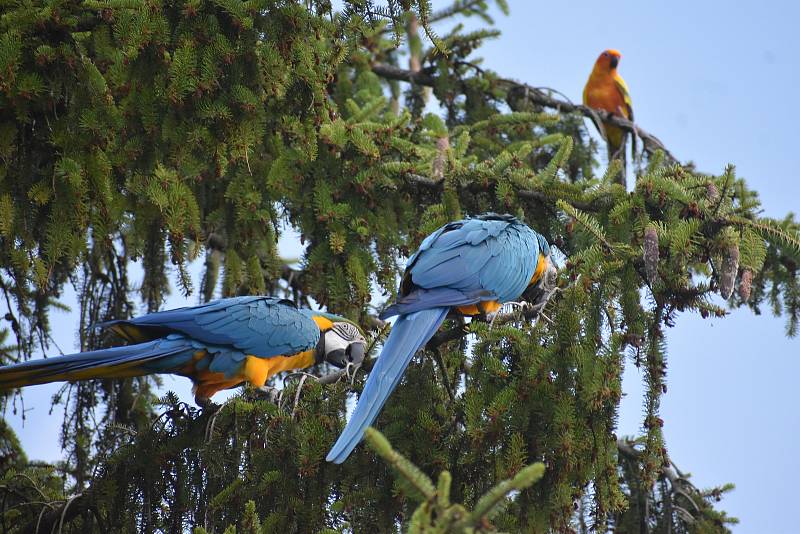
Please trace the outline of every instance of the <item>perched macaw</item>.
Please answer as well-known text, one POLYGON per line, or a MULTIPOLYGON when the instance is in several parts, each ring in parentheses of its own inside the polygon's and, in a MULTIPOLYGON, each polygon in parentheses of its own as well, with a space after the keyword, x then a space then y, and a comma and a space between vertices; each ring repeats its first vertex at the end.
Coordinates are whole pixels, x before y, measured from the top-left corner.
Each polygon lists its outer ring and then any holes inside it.
POLYGON ((381 314, 382 318, 398 316, 369 377, 350 420, 327 456, 327 461, 342 463, 363 437, 364 431, 376 418, 390 394, 398 384, 413 355, 427 343, 450 313, 466 316, 484 316, 498 312, 502 304, 523 297, 532 299, 530 304, 541 309, 553 290, 556 270, 550 258, 550 248, 545 238, 511 215, 486 214, 479 217, 452 222, 440 228, 423 241, 418 251, 409 259, 400 285, 398 301, 381 314))
MULTIPOLYGON (((627 85, 617 71, 617 66, 622 55, 616 50, 610 49, 602 52, 596 61, 583 92, 583 105, 596 109, 604 110, 612 114, 623 117, 631 121, 634 120, 632 104, 627 85)), ((603 126, 607 143, 609 162, 613 159, 620 158, 625 164, 625 144, 626 132, 604 121, 603 126)), ((636 149, 636 137, 632 136, 633 153, 636 149)))
POLYGON ((217 300, 203 305, 153 313, 129 320, 120 320, 102 324, 133 344, 0 367, 0 390, 59 381, 72 381, 101 378, 121 378, 163 373, 182 375, 193 380, 195 399, 198 405, 205 406, 216 392, 247 382, 259 388, 272 376, 282 371, 309 367, 324 361, 341 368, 349 363, 358 364, 363 360, 367 344, 358 327, 345 319, 335 315, 298 308, 290 301, 271 297, 244 296, 217 300))

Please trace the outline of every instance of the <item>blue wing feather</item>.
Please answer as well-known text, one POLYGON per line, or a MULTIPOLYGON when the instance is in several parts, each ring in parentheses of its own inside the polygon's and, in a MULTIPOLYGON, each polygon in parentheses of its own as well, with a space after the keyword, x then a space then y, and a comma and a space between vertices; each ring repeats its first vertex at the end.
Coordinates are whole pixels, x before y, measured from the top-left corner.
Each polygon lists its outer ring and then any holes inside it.
POLYGON ((153 328, 160 333, 177 332, 207 344, 230 347, 237 350, 231 352, 230 358, 239 362, 249 355, 268 357, 294 354, 314 347, 319 340, 320 332, 315 322, 295 307, 291 302, 272 297, 244 296, 217 300, 203 305, 152 313, 126 321, 113 321, 102 326, 125 323, 144 328, 153 328))
POLYGON ((33 360, 18 364, 0 367, 0 389, 39 384, 62 380, 86 379, 86 371, 95 370, 95 377, 133 376, 159 372, 165 368, 173 370, 186 364, 198 349, 196 344, 180 335, 173 335, 141 344, 109 348, 52 358, 33 360))
POLYGON ((526 288, 536 268, 541 242, 547 242, 535 232, 512 216, 488 216, 448 223, 426 238, 416 253, 409 259, 406 276, 410 277, 416 289, 409 294, 401 296, 397 303, 387 309, 381 316, 385 317, 405 313, 409 313, 433 306, 462 306, 488 300, 506 302, 518 298, 526 288), (425 306, 425 299, 430 299, 429 305, 425 306))

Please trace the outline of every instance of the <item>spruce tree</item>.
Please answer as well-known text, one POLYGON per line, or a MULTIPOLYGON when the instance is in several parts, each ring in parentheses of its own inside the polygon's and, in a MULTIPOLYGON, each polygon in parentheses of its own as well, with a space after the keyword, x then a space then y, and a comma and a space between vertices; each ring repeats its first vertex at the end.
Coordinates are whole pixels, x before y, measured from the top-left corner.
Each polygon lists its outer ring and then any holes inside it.
POLYGON ((4 2, 0 24, 0 288, 8 308, 0 335, 0 363, 14 363, 51 350, 49 317, 68 283, 78 289, 81 349, 112 343, 90 327, 100 321, 132 316, 138 300, 157 311, 172 286, 203 301, 222 295, 273 294, 345 315, 370 330, 376 356, 387 327, 377 321, 372 295, 391 301, 405 260, 427 234, 452 219, 492 211, 518 215, 566 254, 556 293, 540 318, 514 315, 494 324, 450 320, 413 362, 363 445, 341 467, 324 462, 325 454, 345 422, 347 396, 362 389, 370 362, 353 379, 321 367, 314 377, 288 376, 278 404, 245 390, 214 413, 186 405, 170 394, 157 398, 153 378, 88 382, 65 387, 55 401, 66 405, 62 439, 68 456, 56 465, 29 462, 5 420, 0 427, 0 525, 8 532, 473 532, 510 531, 725 532, 732 521, 716 504, 729 485, 701 491, 671 462, 658 411, 668 366, 664 331, 681 312, 694 312, 700 320, 727 314, 712 298, 721 294, 729 307, 770 308, 785 315, 790 337, 798 332, 800 237, 796 221, 760 217, 758 197, 730 167, 711 175, 682 164, 653 136, 623 119, 610 119, 645 142, 631 191, 620 185, 617 162, 598 174, 597 148, 583 119, 598 113, 560 100, 552 93, 504 78, 480 65, 475 49, 498 33, 491 28, 487 1, 459 0, 438 12, 425 0, 346 0, 340 13, 326 0, 84 0, 4 2), (643 368, 647 385, 642 436, 627 438, 615 434, 624 365, 643 368), (307 248, 299 271, 278 256, 276 242, 286 224, 298 230, 307 248), (465 34, 458 22, 462 16, 481 16, 487 28, 465 34), (204 256, 203 280, 191 280, 187 266, 204 256), (145 279, 132 281, 128 268, 140 260, 145 279), (432 101, 442 113, 425 111, 432 101))

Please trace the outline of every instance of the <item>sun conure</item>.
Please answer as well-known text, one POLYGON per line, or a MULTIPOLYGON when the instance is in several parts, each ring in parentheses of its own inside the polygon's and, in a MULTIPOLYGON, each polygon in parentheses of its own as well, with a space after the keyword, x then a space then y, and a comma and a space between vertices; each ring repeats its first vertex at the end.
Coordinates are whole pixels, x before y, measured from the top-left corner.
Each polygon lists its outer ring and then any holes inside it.
MULTIPOLYGON (((632 104, 627 85, 619 74, 617 69, 621 55, 617 50, 609 49, 602 52, 596 61, 583 92, 583 104, 589 107, 605 111, 632 121, 634 120, 632 104)), ((604 130, 607 144, 609 164, 613 159, 618 158, 622 160, 624 178, 625 158, 625 141, 628 134, 618 127, 604 121, 602 130, 598 127, 602 134, 604 130)), ((632 140, 633 154, 636 150, 636 139, 633 135, 632 140)))

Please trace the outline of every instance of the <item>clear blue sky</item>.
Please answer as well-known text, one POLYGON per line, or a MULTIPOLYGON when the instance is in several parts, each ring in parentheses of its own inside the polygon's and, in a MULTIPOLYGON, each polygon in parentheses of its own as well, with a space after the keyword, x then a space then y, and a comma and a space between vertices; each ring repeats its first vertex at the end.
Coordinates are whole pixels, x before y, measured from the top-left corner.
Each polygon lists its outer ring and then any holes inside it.
MULTIPOLYGON (((800 135, 800 107, 796 101, 800 79, 800 47, 797 36, 800 11, 792 2, 743 3, 686 1, 544 2, 510 0, 511 16, 495 19, 504 36, 481 49, 487 67, 504 75, 538 86, 552 86, 577 101, 597 53, 608 47, 622 51, 620 71, 631 89, 637 123, 660 138, 682 161, 693 160, 700 170, 718 173, 730 162, 761 195, 766 215, 779 217, 800 207, 800 135)), ((668 394, 664 397, 662 412, 670 454, 679 467, 692 472, 694 482, 702 487, 733 481, 738 487, 721 504, 742 521, 735 533, 798 533, 794 510, 800 466, 797 443, 800 417, 795 389, 800 372, 800 340, 786 340, 783 319, 741 311, 721 320, 705 321, 694 315, 683 315, 668 333, 669 347, 668 394)), ((49 399, 56 387, 42 386, 26 390, 26 407, 30 409, 25 427, 20 429, 19 417, 8 416, 33 458, 53 460, 59 457, 57 442, 60 420, 57 413, 48 417, 49 399)), ((639 434, 641 417, 641 378, 632 364, 627 367, 619 434, 639 434)), ((74 349, 75 316, 54 314, 55 337, 65 352, 74 349)), ((176 378, 165 383, 190 401, 188 381, 176 378)), ((284 240, 281 251, 288 256, 296 256, 299 245, 284 240)), ((175 306, 196 301, 172 297, 167 305, 175 306)), ((434 1, 435 8, 448 2, 434 1)))

